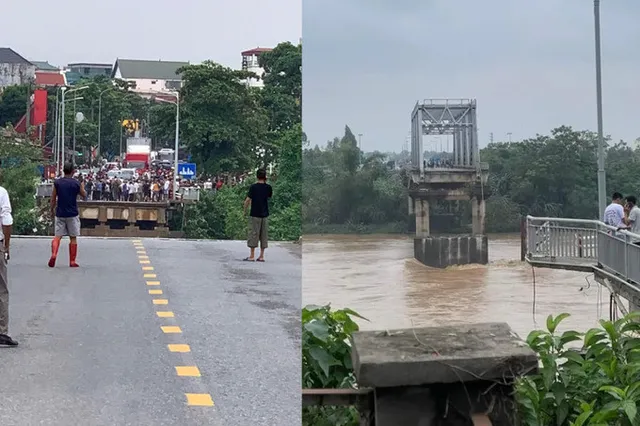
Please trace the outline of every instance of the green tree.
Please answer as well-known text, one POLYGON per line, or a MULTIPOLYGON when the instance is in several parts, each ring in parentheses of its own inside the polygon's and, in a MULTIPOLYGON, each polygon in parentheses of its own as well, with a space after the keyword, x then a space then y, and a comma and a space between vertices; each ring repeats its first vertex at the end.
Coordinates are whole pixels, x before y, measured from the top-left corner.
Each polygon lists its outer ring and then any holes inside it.
POLYGON ((233 70, 212 62, 207 61, 200 65, 190 65, 179 70, 183 74, 182 103, 181 107, 182 139, 190 152, 205 171, 210 173, 231 172, 243 172, 255 167, 259 160, 259 151, 268 129, 268 116, 261 105, 259 92, 248 87, 243 81, 254 74, 244 71, 233 70))
POLYGON ((265 71, 263 78, 264 82, 264 88, 262 92, 263 103, 269 114, 270 131, 275 132, 288 129, 297 123, 301 123, 302 70, 302 45, 295 46, 287 41, 278 45, 272 51, 261 54, 258 61, 265 71))
POLYGON ((41 219, 44 213, 37 208, 34 197, 39 177, 37 166, 42 160, 42 152, 40 146, 25 139, 16 134, 10 126, 6 128, 0 128, 0 181, 3 187, 8 191, 12 205, 14 220, 14 234, 46 234, 48 222, 41 219))
POLYGON ((2 91, 0 93, 0 128, 1 128, 8 124, 15 126, 19 120, 23 117, 26 111, 28 92, 28 85, 16 85, 7 87, 2 91))

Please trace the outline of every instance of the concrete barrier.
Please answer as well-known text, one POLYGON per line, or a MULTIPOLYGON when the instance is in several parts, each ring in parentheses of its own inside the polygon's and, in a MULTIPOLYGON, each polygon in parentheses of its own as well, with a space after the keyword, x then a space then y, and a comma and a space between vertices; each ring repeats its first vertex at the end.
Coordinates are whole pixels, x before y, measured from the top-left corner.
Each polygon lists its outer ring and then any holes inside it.
POLYGON ((480 264, 484 265, 488 264, 488 239, 486 235, 480 235, 478 236, 439 236, 419 238, 414 238, 414 257, 422 263, 430 267, 443 268, 454 265, 476 264, 480 264))
POLYGON ((535 353, 515 335, 506 323, 477 324, 382 331, 366 331, 353 333, 352 342, 352 359, 358 386, 374 389, 376 426, 419 425, 423 426, 476 424, 473 419, 483 416, 494 426, 514 425, 515 407, 513 383, 516 377, 536 373, 538 369, 538 359, 535 353))

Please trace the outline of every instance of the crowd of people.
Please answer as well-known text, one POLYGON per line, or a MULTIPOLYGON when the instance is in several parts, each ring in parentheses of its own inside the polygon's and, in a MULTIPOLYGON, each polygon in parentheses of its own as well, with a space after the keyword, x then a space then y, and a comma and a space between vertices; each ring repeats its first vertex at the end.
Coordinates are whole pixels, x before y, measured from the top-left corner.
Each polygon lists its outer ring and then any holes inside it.
POLYGON ((424 168, 452 168, 454 167, 454 163, 452 159, 447 159, 433 158, 428 160, 424 160, 424 168))
MULTIPOLYGON (((244 182, 248 174, 223 174, 214 176, 205 174, 189 179, 178 178, 176 185, 172 189, 173 169, 159 166, 131 175, 124 175, 116 172, 121 169, 119 163, 109 165, 90 169, 80 169, 75 172, 75 178, 84 184, 86 190, 85 201, 151 202, 164 202, 173 198, 173 189, 177 190, 180 197, 184 192, 193 190, 214 191, 220 190, 224 186, 235 186, 244 182)), ((53 183, 54 179, 43 179, 43 182, 53 183)))

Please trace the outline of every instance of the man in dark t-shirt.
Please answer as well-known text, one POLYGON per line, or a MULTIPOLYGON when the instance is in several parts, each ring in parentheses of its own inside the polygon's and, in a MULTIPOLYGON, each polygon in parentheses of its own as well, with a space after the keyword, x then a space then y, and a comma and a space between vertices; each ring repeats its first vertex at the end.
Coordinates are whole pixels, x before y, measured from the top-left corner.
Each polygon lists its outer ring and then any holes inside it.
POLYGON ((62 237, 66 236, 70 237, 69 253, 70 263, 70 267, 76 267, 80 266, 76 263, 77 253, 77 237, 80 233, 80 221, 77 201, 78 195, 85 199, 86 195, 84 184, 73 178, 75 169, 72 163, 66 163, 63 168, 64 176, 54 181, 54 186, 51 198, 51 213, 54 218, 55 234, 52 244, 52 250, 51 257, 48 263, 48 267, 54 267, 62 237))
POLYGON ((245 214, 248 207, 251 206, 250 213, 248 246, 250 249, 250 256, 244 259, 246 261, 253 261, 264 262, 264 254, 265 250, 268 246, 268 220, 269 212, 268 201, 273 195, 272 187, 266 183, 266 172, 263 168, 257 171, 257 182, 251 185, 244 203, 244 210, 245 214), (255 260, 255 250, 260 244, 260 256, 255 260))

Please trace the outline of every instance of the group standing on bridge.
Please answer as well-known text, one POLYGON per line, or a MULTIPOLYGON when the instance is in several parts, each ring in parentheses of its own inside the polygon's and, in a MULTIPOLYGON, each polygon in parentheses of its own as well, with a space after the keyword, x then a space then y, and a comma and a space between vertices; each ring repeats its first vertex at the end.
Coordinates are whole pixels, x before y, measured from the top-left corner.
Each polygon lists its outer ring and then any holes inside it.
MULTIPOLYGON (((63 169, 64 176, 55 180, 50 205, 52 218, 54 218, 54 237, 51 243, 51 255, 47 265, 51 268, 55 267, 62 238, 68 236, 70 240, 69 247, 69 267, 74 268, 80 267, 77 262, 78 248, 77 238, 81 231, 81 224, 77 202, 78 198, 86 199, 88 194, 81 176, 78 180, 74 176, 76 171, 74 165, 66 162, 63 169)), ((243 260, 265 262, 265 251, 268 246, 268 234, 269 200, 273 194, 272 187, 266 182, 267 176, 265 169, 261 169, 257 171, 257 182, 250 186, 246 199, 243 204, 244 212, 250 207, 249 232, 247 244, 250 250, 250 255, 243 260), (260 247, 259 257, 255 258, 255 250, 260 247)), ((11 205, 8 192, 0 185, 0 222, 2 229, 0 236, 0 346, 18 346, 17 342, 8 335, 9 316, 9 300, 7 267, 10 256, 9 252, 13 222, 11 205)))
MULTIPOLYGON (((612 201, 606 208, 604 214, 603 222, 607 225, 617 228, 619 230, 627 230, 635 234, 640 235, 640 207, 637 206, 637 200, 635 196, 627 196, 625 199, 622 194, 618 192, 614 192, 612 196, 612 201)), ((634 241, 634 244, 640 245, 640 240, 638 241, 634 241)))

